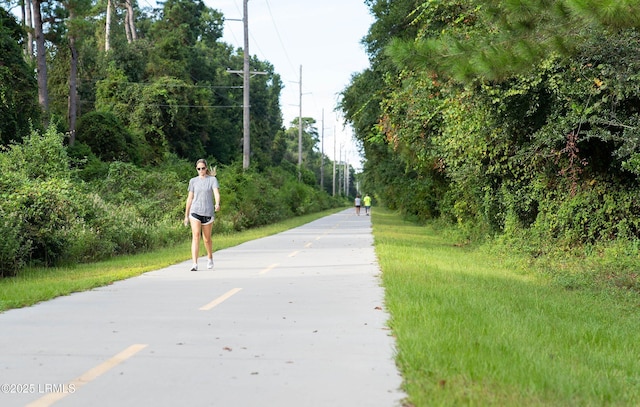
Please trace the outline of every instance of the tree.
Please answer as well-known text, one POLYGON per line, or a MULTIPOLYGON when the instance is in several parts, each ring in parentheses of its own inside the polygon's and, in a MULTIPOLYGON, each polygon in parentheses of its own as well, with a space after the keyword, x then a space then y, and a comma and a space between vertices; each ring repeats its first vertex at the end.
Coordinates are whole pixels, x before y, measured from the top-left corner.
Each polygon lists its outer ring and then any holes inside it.
POLYGON ((600 241, 617 237, 638 238, 640 226, 635 220, 640 209, 634 197, 640 192, 640 112, 637 107, 640 90, 637 84, 638 56, 637 1, 522 1, 512 2, 451 0, 411 2, 380 1, 369 2, 377 19, 364 41, 371 57, 371 67, 353 78, 350 86, 344 91, 341 105, 363 143, 366 158, 364 182, 387 205, 422 218, 438 216, 457 222, 466 232, 518 233, 529 228, 548 242, 558 238, 568 244, 600 241))
POLYGON ((392 205, 399 196, 385 196, 397 192, 391 191, 388 185, 382 184, 376 166, 385 166, 390 160, 394 170, 390 174, 397 174, 397 169, 406 167, 393 154, 393 142, 385 138, 380 129, 379 123, 383 117, 381 107, 384 100, 399 84, 398 78, 399 70, 386 53, 387 46, 395 38, 414 39, 420 28, 412 23, 415 17, 414 11, 421 1, 413 0, 390 1, 386 0, 371 0, 367 2, 375 19, 362 41, 369 55, 370 67, 352 76, 350 84, 342 91, 339 107, 344 113, 345 121, 351 123, 354 130, 354 136, 362 142, 364 153, 369 165, 365 164, 363 181, 370 186, 369 193, 378 194, 378 198, 392 205))
POLYGON ((105 30, 104 51, 109 53, 110 49, 111 23, 113 10, 112 12, 113 5, 112 7, 112 0, 107 0, 107 5, 105 19, 105 30))
POLYGON ((68 0, 62 2, 68 13, 68 17, 66 25, 70 59, 69 64, 70 68, 69 73, 68 114, 67 116, 69 128, 69 144, 73 145, 76 134, 76 122, 78 114, 78 86, 77 82, 78 76, 78 55, 77 40, 81 35, 84 23, 84 19, 91 5, 91 0, 68 0))
POLYGON ((422 25, 425 31, 413 38, 395 37, 389 51, 396 61, 407 67, 425 66, 441 74, 446 74, 460 81, 465 81, 479 77, 494 80, 505 79, 514 74, 530 71, 535 65, 551 54, 574 55, 577 50, 575 45, 584 42, 591 30, 600 30, 605 27, 613 31, 640 26, 640 0, 564 0, 560 1, 542 0, 529 0, 510 2, 500 2, 492 0, 475 0, 467 2, 447 0, 439 2, 425 2, 417 7, 412 14, 416 23, 422 25), (450 15, 458 19, 450 22, 446 29, 438 32, 432 23, 435 9, 461 8, 450 15))
POLYGON ((31 68, 26 62, 19 44, 24 41, 24 32, 12 15, 0 7, 0 53, 1 57, 0 70, 0 144, 6 145, 14 141, 19 141, 30 134, 30 124, 36 125, 40 116, 37 101, 37 83, 31 68))
POLYGON ((38 97, 39 103, 43 111, 48 115, 49 107, 49 98, 47 85, 47 64, 46 57, 45 38, 43 28, 42 13, 41 8, 42 0, 32 0, 33 12, 33 17, 36 48, 37 84, 38 82, 38 97))
POLYGON ((28 59, 32 59, 34 55, 34 40, 33 31, 32 4, 32 0, 22 0, 20 3, 21 7, 22 15, 23 26, 27 33, 27 40, 25 48, 25 53, 28 59))
POLYGON ((279 100, 283 85, 279 75, 275 74, 273 65, 269 63, 260 61, 256 58, 251 58, 250 69, 267 73, 262 75, 256 75, 252 77, 250 86, 251 124, 251 147, 252 161, 260 168, 271 166, 274 161, 274 139, 276 135, 284 130, 279 100))
POLYGON ((191 82, 191 71, 197 67, 196 51, 195 47, 201 35, 201 17, 206 5, 200 0, 170 0, 163 3, 162 18, 154 23, 150 32, 154 47, 147 69, 150 75, 154 77, 168 76, 191 82))
POLYGON ((137 34, 135 24, 135 15, 133 7, 131 0, 124 0, 124 4, 126 12, 125 13, 125 19, 124 23, 125 27, 125 31, 127 38, 128 42, 131 43, 137 40, 137 34))

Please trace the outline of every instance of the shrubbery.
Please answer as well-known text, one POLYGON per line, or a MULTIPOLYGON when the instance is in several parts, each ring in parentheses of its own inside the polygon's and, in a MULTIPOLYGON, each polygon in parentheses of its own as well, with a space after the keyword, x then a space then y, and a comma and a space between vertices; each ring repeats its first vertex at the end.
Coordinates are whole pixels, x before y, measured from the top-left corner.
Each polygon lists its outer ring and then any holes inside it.
POLYGON ((93 111, 82 116, 78 122, 76 140, 78 143, 82 143, 88 145, 93 153, 103 161, 114 161, 139 162, 140 159, 137 147, 133 137, 125 127, 113 113, 107 112, 93 111))
MULTIPOLYGON (((0 254, 0 276, 12 276, 27 264, 50 265, 98 260, 121 254, 131 254, 173 244, 190 238, 190 232, 182 223, 189 179, 196 176, 193 163, 171 157, 158 166, 143 167, 120 161, 105 163, 81 147, 67 148, 63 145, 64 136, 51 127, 44 135, 34 131, 22 144, 14 144, 0 154, 0 254), (75 158, 70 158, 68 150, 72 150, 75 158)), ((330 197, 316 187, 296 182, 296 174, 276 167, 259 173, 233 165, 217 169, 221 188, 222 211, 218 214, 214 233, 225 233, 268 224, 297 215, 347 204, 343 199, 330 197)))

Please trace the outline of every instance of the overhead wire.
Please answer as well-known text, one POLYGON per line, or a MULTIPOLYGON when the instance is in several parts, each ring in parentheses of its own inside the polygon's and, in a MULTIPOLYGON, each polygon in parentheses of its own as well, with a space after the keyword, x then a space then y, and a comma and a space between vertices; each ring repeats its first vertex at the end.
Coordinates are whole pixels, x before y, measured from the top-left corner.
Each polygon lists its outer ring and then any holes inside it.
POLYGON ((283 41, 274 18, 273 15, 270 4, 268 0, 265 0, 270 17, 280 44, 286 57, 290 67, 294 73, 296 71, 295 70, 287 52, 287 49, 283 41))
MULTIPOLYGON (((236 38, 235 33, 233 30, 228 30, 233 38, 236 44, 242 44, 243 42, 244 41, 240 41, 236 38)), ((240 16, 244 15, 242 9, 238 6, 237 1, 233 0, 235 1, 233 2, 240 16)))
MULTIPOLYGON (((269 61, 265 52, 263 52, 257 39, 253 34, 252 30, 249 30, 249 35, 252 40, 252 43, 258 51, 256 54, 260 54, 262 59, 268 62, 269 61)), ((241 41, 236 38, 234 30, 229 30, 229 32, 237 44, 243 44, 243 40, 241 41)), ((243 16, 243 12, 239 6, 237 1, 234 0, 234 4, 238 12, 243 16)), ((271 13, 270 7, 269 12, 272 23, 273 21, 273 16, 271 13)), ((276 27, 276 32, 279 38, 280 38, 279 34, 276 27)), ((267 3, 267 7, 269 7, 268 2, 267 3)), ((250 47, 250 53, 252 48, 250 47)), ((280 39, 281 44, 282 46, 282 42, 280 39)), ((286 56, 286 49, 285 54, 286 56)), ((288 54, 287 57, 288 59, 288 54)))
MULTIPOLYGON (((264 0, 268 11, 271 18, 272 23, 279 42, 281 46, 290 68, 291 68, 292 72, 296 72, 296 71, 292 63, 288 53, 287 48, 284 43, 281 36, 270 6, 269 0, 264 0)), ((304 92, 304 82, 302 85, 303 91, 303 95, 311 95, 316 111, 319 110, 318 102, 313 92, 304 92)), ((300 83, 295 81, 290 81, 296 83, 300 83)), ((301 79, 298 76, 298 81, 301 79)))

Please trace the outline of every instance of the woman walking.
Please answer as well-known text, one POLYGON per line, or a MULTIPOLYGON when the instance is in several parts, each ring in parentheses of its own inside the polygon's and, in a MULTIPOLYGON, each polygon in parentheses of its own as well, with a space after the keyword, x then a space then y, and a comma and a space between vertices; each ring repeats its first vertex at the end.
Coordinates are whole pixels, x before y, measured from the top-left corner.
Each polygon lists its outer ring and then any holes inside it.
POLYGON ((212 269, 214 264, 213 260, 212 241, 211 237, 213 224, 216 212, 220 210, 220 202, 219 185, 216 176, 216 169, 208 170, 207 163, 205 159, 199 159, 196 163, 196 169, 199 175, 189 180, 188 195, 186 203, 184 224, 186 225, 190 223, 192 232, 192 243, 191 250, 193 266, 190 271, 197 271, 198 267, 198 262, 200 242, 201 235, 207 252, 208 259, 207 268, 212 269))

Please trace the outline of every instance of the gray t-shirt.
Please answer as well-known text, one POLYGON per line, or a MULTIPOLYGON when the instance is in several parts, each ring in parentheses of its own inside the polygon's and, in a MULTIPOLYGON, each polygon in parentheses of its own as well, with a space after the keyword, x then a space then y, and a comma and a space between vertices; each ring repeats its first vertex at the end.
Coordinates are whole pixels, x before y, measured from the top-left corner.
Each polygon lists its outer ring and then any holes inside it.
POLYGON ((207 176, 203 178, 197 177, 190 179, 189 184, 188 191, 194 193, 194 195, 190 211, 192 213, 203 216, 209 216, 213 217, 215 213, 213 191, 215 188, 219 188, 218 179, 214 176, 207 176))

